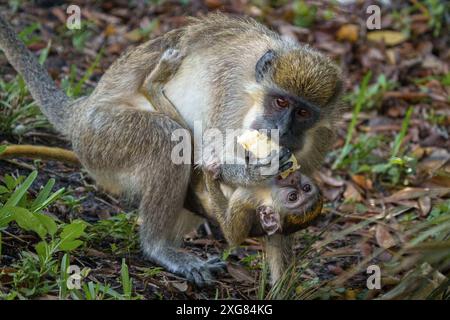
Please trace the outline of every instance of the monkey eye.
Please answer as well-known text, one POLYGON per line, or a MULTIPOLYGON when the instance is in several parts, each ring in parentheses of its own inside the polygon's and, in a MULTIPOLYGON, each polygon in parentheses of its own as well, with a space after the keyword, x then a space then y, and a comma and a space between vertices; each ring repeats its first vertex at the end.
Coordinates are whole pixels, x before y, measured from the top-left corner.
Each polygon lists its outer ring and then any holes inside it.
POLYGON ((276 105, 281 108, 283 108, 283 109, 288 107, 289 105, 289 101, 287 99, 283 98, 276 98, 275 101, 276 105))
POLYGON ((298 193, 296 192, 292 192, 288 194, 288 201, 290 202, 294 202, 298 200, 298 193))
POLYGON ((305 184, 302 188, 302 190, 306 193, 310 192, 312 188, 310 184, 305 184))
POLYGON ((297 116, 301 118, 309 118, 311 115, 310 111, 306 109, 302 108, 301 108, 296 111, 297 116))

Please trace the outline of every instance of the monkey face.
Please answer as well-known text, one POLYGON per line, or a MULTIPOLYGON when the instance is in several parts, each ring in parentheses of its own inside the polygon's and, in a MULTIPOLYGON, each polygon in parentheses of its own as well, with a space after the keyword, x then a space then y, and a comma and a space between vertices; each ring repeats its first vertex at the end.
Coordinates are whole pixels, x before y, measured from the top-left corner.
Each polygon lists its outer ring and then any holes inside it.
POLYGON ((262 236, 271 235, 276 233, 281 234, 288 235, 304 228, 317 217, 321 213, 323 201, 319 190, 315 184, 307 176, 303 175, 298 171, 292 173, 284 179, 277 179, 273 181, 271 194, 272 202, 270 205, 264 204, 257 207, 256 212, 258 217, 255 221, 250 232, 250 236, 262 236))
POLYGON ((302 175, 298 170, 284 179, 278 179, 275 183, 272 189, 272 196, 274 203, 275 211, 278 212, 281 220, 281 232, 284 234, 289 234, 297 231, 305 227, 321 213, 322 206, 323 202, 321 194, 318 188, 309 177, 302 175))
POLYGON ((284 50, 268 50, 258 61, 255 68, 256 82, 263 88, 258 97, 259 108, 251 112, 252 120, 246 122, 253 129, 279 129, 279 144, 290 149, 302 164, 304 172, 309 172, 320 163, 324 154, 329 148, 332 142, 331 136, 328 131, 332 131, 333 124, 339 116, 338 110, 340 106, 339 100, 342 84, 340 72, 336 65, 328 58, 307 46, 294 49, 284 50))

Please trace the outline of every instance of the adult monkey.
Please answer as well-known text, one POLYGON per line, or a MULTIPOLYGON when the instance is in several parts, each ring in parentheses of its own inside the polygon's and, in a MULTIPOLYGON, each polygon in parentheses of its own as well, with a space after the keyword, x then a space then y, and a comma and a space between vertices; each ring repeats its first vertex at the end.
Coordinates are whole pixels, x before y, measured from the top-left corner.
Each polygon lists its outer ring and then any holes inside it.
MULTIPOLYGON (((143 83, 165 51, 173 47, 186 55, 176 75, 166 86, 166 93, 191 129, 196 120, 203 121, 206 128, 216 128, 220 130, 243 128, 280 130, 280 145, 294 152, 302 167, 304 173, 308 174, 320 164, 330 144, 341 90, 340 71, 330 60, 311 48, 288 41, 251 19, 233 19, 216 13, 201 19, 193 19, 188 26, 174 30, 125 53, 106 71, 91 95, 72 101, 58 88, 36 59, 18 39, 9 24, 0 17, 0 47, 16 70, 22 74, 33 97, 52 124, 72 142, 73 148, 84 166, 101 186, 111 192, 125 194, 140 200, 139 210, 143 223, 140 233, 142 247, 146 257, 171 271, 182 275, 200 286, 213 280, 213 273, 224 267, 218 259, 206 261, 179 250, 183 234, 199 222, 185 207, 184 203, 192 169, 190 164, 175 165, 171 160, 171 152, 176 143, 171 140, 172 131, 183 127, 166 115, 154 111, 142 92, 143 83)), ((219 164, 216 168, 223 182, 238 186, 262 185, 274 176, 261 174, 261 164, 235 165, 219 164)), ((287 239, 280 239, 280 246, 284 247, 284 243, 287 239)), ((286 158, 286 152, 276 157, 286 158)), ((210 166, 212 162, 205 162, 202 166, 210 166)))

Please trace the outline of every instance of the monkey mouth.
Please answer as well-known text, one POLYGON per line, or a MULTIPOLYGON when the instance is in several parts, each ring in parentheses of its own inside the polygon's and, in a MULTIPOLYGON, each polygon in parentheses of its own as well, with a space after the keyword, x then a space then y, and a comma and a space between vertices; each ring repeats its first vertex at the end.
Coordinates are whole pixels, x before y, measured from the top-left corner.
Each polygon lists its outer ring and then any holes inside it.
POLYGON ((301 213, 289 214, 285 217, 285 221, 283 230, 283 234, 290 234, 305 228, 311 224, 322 212, 323 202, 323 198, 320 194, 313 199, 307 200, 309 201, 305 204, 304 211, 301 213))

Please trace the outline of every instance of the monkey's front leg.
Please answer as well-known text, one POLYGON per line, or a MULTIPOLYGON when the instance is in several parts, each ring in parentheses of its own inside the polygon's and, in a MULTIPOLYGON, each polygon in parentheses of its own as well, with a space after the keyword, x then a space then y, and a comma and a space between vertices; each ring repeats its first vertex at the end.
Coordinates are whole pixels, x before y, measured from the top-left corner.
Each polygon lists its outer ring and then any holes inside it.
MULTIPOLYGON (((266 159, 257 159, 257 163, 250 163, 249 158, 245 159, 245 164, 236 163, 234 164, 230 164, 224 163, 220 165, 220 176, 222 180, 229 184, 241 186, 252 186, 264 184, 269 180, 292 167, 293 163, 289 161, 292 154, 290 150, 281 146, 278 152, 273 151, 266 159)), ((206 164, 207 167, 210 164, 206 164)))
POLYGON ((255 221, 255 217, 252 213, 254 212, 254 204, 252 204, 246 190, 239 188, 234 192, 229 200, 224 195, 220 187, 219 181, 215 178, 211 172, 205 171, 205 175, 206 185, 210 196, 213 213, 220 225, 222 231, 228 243, 232 246, 241 244, 249 235, 251 229, 255 221))

